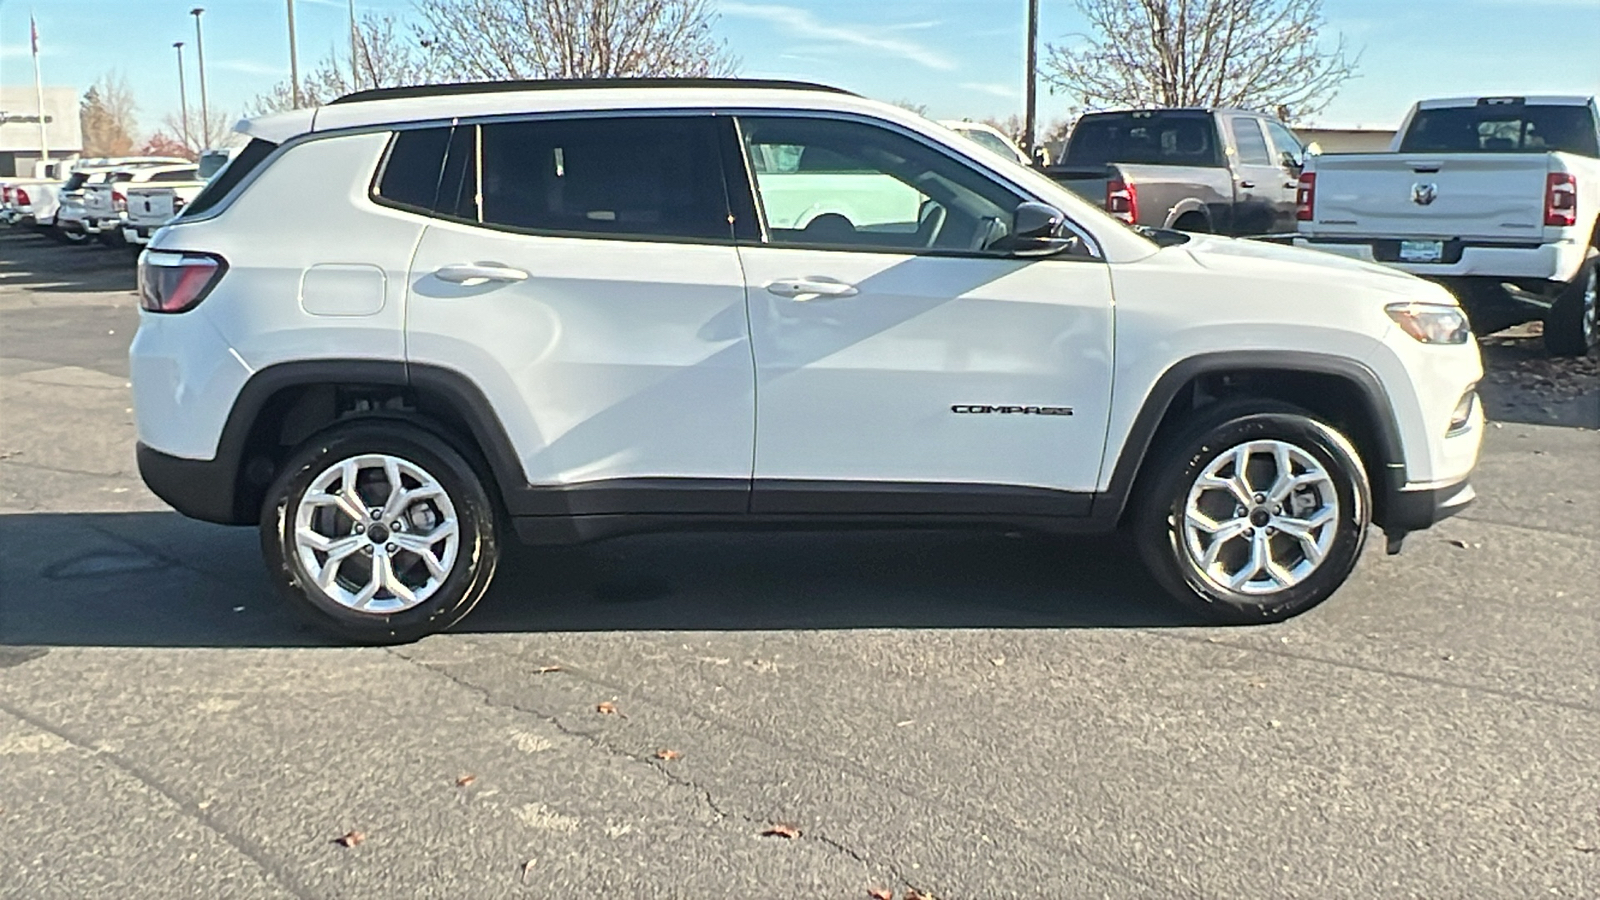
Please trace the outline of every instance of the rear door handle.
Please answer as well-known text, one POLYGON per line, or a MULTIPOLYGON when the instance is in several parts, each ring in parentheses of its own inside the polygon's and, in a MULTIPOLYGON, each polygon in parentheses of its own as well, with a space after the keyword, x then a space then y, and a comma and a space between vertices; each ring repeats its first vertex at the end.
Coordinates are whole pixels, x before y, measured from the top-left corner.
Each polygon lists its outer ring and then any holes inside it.
POLYGON ((830 279, 814 278, 786 278, 773 281, 766 286, 766 290, 770 293, 802 302, 821 297, 833 298, 855 296, 860 292, 852 285, 830 279))
POLYGON ((530 275, 525 271, 497 263, 490 262, 465 264, 448 265, 435 270, 434 275, 441 280, 468 286, 480 285, 489 282, 519 282, 527 279, 530 275))

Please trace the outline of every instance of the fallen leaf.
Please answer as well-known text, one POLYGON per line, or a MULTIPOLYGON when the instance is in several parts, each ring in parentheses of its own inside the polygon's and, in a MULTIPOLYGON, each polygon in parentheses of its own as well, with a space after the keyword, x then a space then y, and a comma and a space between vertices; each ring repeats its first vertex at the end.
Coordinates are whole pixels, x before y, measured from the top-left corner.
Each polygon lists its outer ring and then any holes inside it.
POLYGON ((455 783, 457 788, 466 788, 476 782, 477 778, 476 774, 465 774, 457 778, 455 783))
POLYGON ((1460 549, 1468 549, 1470 546, 1468 542, 1460 539, 1451 539, 1447 542, 1451 545, 1460 549))
POLYGON ((1586 846, 1579 845, 1572 848, 1579 852, 1590 854, 1600 853, 1600 847, 1586 846))
POLYGON ((559 665, 546 665, 537 667, 536 672, 538 674, 544 674, 563 671, 563 667, 559 665))
POLYGON ((363 832, 352 830, 334 840, 335 843, 347 848, 356 846, 363 842, 367 838, 363 832))
POLYGON ((791 839, 799 837, 801 833, 797 827, 785 824, 775 824, 761 832, 761 836, 781 837, 791 839))
POLYGON ((538 861, 534 858, 530 858, 521 864, 520 869, 519 882, 526 885, 529 874, 538 861))
POLYGON ((868 889, 868 896, 874 900, 894 900, 892 890, 885 888, 880 888, 876 887, 868 889))
POLYGON ((655 753, 655 757, 660 760, 664 760, 669 761, 681 758, 682 754, 678 751, 670 749, 660 749, 655 753))
POLYGON ((614 702, 610 701, 600 702, 596 707, 596 711, 601 714, 608 715, 614 715, 619 713, 618 708, 614 702))
POLYGON ((922 892, 913 888, 908 888, 904 896, 904 900, 936 900, 931 894, 922 892))

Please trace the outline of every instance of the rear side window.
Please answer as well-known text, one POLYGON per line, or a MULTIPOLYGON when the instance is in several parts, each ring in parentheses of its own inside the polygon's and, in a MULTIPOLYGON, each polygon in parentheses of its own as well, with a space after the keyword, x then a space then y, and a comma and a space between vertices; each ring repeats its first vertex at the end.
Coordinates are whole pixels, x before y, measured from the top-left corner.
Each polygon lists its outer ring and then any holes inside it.
POLYGON ((655 237, 732 240, 732 232, 714 119, 709 116, 642 116, 492 123, 480 126, 482 223, 511 229, 579 235, 655 237))
POLYGON ((163 172, 155 174, 148 180, 152 182, 182 182, 195 180, 197 175, 197 169, 186 169, 163 172))
POLYGON ((1502 153, 1563 151, 1591 157, 1600 156, 1593 117, 1588 106, 1562 105, 1528 105, 1518 102, 1487 102, 1476 106, 1427 109, 1417 111, 1402 141, 1399 152, 1478 153, 1502 153))
POLYGON ((272 142, 260 139, 253 139, 223 168, 214 176, 193 202, 187 205, 181 214, 183 218, 193 218, 210 210, 236 186, 265 161, 278 145, 272 142))
POLYGON ((1245 165, 1258 165, 1263 166, 1272 164, 1270 152, 1257 121, 1250 118, 1239 117, 1229 120, 1238 154, 1238 162, 1245 165))
POLYGON ((433 212, 452 131, 451 126, 399 131, 392 140, 375 189, 375 198, 387 205, 423 212, 433 212))

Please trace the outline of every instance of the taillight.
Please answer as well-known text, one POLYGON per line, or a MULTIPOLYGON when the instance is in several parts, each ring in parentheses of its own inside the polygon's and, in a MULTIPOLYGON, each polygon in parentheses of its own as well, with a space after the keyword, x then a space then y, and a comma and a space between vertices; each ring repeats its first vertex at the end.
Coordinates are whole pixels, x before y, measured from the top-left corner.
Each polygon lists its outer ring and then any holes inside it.
POLYGON ((1574 175, 1566 173, 1550 173, 1547 178, 1544 224, 1550 227, 1571 227, 1577 224, 1577 181, 1574 175))
POLYGON ((1297 208, 1296 217, 1298 221, 1312 221, 1314 217, 1316 175, 1312 173, 1302 173, 1299 178, 1296 195, 1296 204, 1297 208))
POLYGON ((114 211, 123 212, 127 211, 127 199, 126 195, 119 191, 112 191, 112 207, 114 211))
POLYGON ((141 254, 138 271, 138 286, 141 307, 147 311, 158 313, 181 313, 196 307, 220 280, 228 267, 221 257, 208 254, 148 250, 141 254))
POLYGON ((185 202, 182 197, 175 196, 173 200, 173 212, 175 215, 183 209, 185 202))
POLYGON ((8 185, 0 186, 0 204, 3 204, 11 202, 12 194, 12 188, 8 185))
POLYGON ((1138 207, 1137 190, 1135 185, 1118 176, 1107 180, 1106 188, 1105 209, 1114 217, 1130 225, 1137 223, 1138 217, 1138 207))
POLYGON ((23 188, 19 187, 14 189, 15 204, 20 207, 31 205, 31 199, 28 193, 23 188))

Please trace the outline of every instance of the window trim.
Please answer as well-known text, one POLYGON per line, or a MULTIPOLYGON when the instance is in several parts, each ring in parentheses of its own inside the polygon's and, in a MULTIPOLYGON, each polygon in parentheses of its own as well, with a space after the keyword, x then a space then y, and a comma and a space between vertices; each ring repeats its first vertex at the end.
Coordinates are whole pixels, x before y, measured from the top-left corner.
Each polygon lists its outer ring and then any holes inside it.
MULTIPOLYGON (((761 235, 759 242, 743 239, 735 242, 740 246, 757 246, 787 250, 867 253, 898 256, 985 259, 1012 259, 1022 262, 1061 260, 1106 264, 1104 251, 1093 235, 1062 210, 1064 222, 1077 235, 1089 252, 1090 256, 1070 256, 1061 254, 1039 257, 1021 257, 998 253, 951 249, 871 247, 850 245, 773 243, 753 172, 753 166, 743 134, 742 119, 747 118, 804 118, 846 121, 887 130, 922 145, 924 149, 942 156, 980 176, 999 183, 1022 198, 1021 202, 1049 203, 1027 188, 997 172, 986 168, 949 147, 900 124, 864 114, 842 111, 751 108, 739 108, 721 111, 734 120, 738 135, 738 145, 743 164, 744 187, 754 198, 761 235)), ((734 177, 734 172, 727 170, 728 177, 734 177)))

